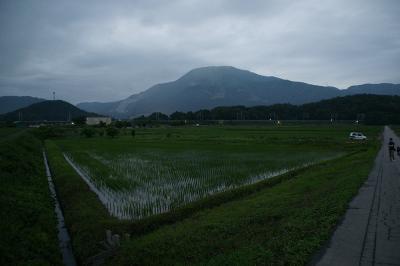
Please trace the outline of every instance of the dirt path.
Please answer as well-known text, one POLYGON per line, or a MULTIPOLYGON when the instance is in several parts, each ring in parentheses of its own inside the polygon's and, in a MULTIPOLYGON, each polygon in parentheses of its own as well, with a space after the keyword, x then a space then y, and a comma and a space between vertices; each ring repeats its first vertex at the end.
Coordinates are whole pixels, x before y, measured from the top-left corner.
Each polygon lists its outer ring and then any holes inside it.
POLYGON ((358 195, 351 202, 343 220, 333 234, 329 243, 311 264, 314 265, 400 265, 400 157, 396 155, 396 159, 393 163, 389 159, 388 146, 389 138, 393 138, 396 146, 400 146, 400 140, 390 128, 385 127, 384 132, 384 141, 382 147, 377 156, 375 161, 375 165, 367 180, 361 188, 358 195))

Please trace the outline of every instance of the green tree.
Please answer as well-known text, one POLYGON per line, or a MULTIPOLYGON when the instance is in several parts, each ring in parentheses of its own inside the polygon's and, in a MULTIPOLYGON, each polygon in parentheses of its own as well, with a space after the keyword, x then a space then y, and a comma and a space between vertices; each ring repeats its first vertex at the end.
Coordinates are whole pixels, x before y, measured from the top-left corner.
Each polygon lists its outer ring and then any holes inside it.
POLYGON ((115 123, 115 127, 119 128, 123 128, 124 126, 124 125, 123 121, 116 121, 115 123))
POLYGON ((95 130, 94 129, 89 127, 86 127, 82 129, 81 134, 82 135, 88 138, 90 138, 94 136, 95 132, 95 130))
POLYGON ((115 127, 108 127, 106 131, 107 135, 113 138, 119 134, 119 130, 115 127))

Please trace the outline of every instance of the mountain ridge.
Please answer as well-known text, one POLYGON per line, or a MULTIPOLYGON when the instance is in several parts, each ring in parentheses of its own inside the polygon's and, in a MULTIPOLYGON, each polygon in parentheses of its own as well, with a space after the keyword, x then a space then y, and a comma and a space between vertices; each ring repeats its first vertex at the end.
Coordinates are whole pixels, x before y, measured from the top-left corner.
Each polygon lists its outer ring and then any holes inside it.
POLYGON ((355 85, 343 90, 330 86, 320 86, 297 81, 292 81, 272 76, 265 76, 230 66, 211 66, 193 69, 174 81, 157 84, 140 93, 134 94, 119 101, 101 103, 95 102, 84 102, 76 105, 85 111, 99 112, 119 118, 137 117, 155 112, 170 114, 176 111, 194 111, 202 108, 207 109, 219 106, 245 105, 245 106, 268 105, 279 103, 288 103, 298 105, 341 96, 365 93, 391 95, 400 95, 400 84, 392 84, 388 83, 355 85))
POLYGON ((84 111, 73 105, 65 101, 59 100, 47 100, 41 102, 35 103, 25 107, 0 115, 0 120, 9 121, 70 121, 75 118, 89 116, 99 116, 98 114, 84 111))
POLYGON ((44 101, 46 101, 46 99, 28 96, 0 96, 0 114, 11 112, 20 108, 26 107, 32 104, 44 101))
POLYGON ((103 103, 95 103, 91 102, 79 103, 77 106, 87 111, 102 112, 112 116, 123 118, 140 116, 155 112, 171 113, 177 111, 188 111, 219 106, 245 105, 247 106, 264 105, 268 105, 276 103, 283 103, 302 104, 308 102, 312 102, 340 95, 340 90, 336 87, 313 85, 302 82, 290 81, 271 76, 264 76, 245 70, 238 69, 230 66, 212 66, 193 69, 174 81, 157 84, 140 93, 134 94, 122 100, 113 102, 103 103))

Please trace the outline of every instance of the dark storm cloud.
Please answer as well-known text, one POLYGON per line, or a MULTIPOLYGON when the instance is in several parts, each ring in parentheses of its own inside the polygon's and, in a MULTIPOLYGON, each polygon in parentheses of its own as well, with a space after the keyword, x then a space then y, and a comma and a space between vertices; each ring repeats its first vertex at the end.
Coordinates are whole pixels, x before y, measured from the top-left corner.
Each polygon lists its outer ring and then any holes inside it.
POLYGON ((241 1, 237 0, 205 1, 186 0, 176 1, 0 1, 0 95, 28 95, 49 97, 54 89, 59 97, 74 102, 93 100, 103 101, 118 100, 145 89, 154 84, 175 79, 192 68, 209 65, 231 65, 266 75, 274 75, 284 78, 343 88, 353 84, 380 82, 400 82, 400 18, 400 1, 339 0, 323 1, 312 0, 302 1, 241 1))

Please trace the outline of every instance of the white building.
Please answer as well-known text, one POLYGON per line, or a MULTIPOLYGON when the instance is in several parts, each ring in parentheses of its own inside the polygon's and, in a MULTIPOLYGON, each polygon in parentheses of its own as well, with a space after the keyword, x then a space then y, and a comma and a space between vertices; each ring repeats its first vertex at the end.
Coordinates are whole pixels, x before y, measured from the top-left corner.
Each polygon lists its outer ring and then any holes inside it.
POLYGON ((86 120, 86 124, 89 125, 97 125, 101 123, 99 122, 102 122, 106 124, 107 125, 109 125, 111 122, 111 118, 109 117, 87 117, 86 120))

